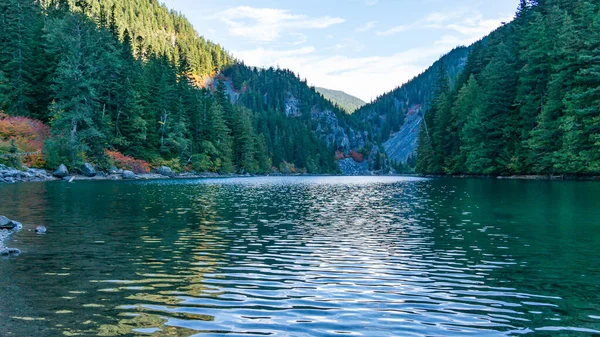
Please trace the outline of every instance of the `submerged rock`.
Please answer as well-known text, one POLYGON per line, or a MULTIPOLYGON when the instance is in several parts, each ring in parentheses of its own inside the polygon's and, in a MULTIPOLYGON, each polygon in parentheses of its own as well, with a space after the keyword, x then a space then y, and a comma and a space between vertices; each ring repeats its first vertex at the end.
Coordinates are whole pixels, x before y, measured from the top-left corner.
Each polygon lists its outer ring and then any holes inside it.
POLYGON ((137 175, 134 172, 126 170, 124 172, 123 170, 122 177, 124 179, 137 179, 137 175))
POLYGON ((171 177, 175 176, 175 174, 170 167, 165 166, 161 166, 155 171, 159 174, 163 176, 171 177))
POLYGON ((38 233, 42 234, 40 233, 45 233, 47 230, 45 226, 40 225, 38 226, 34 229, 34 232, 38 233))
POLYGON ((4 248, 0 249, 0 256, 17 255, 21 254, 21 252, 19 249, 15 248, 4 248))
POLYGON ((81 169, 82 174, 87 177, 93 177, 97 175, 96 171, 92 165, 88 163, 84 163, 81 169))
POLYGON ((54 176, 59 178, 63 178, 69 175, 69 173, 67 167, 63 164, 61 164, 53 173, 54 176))

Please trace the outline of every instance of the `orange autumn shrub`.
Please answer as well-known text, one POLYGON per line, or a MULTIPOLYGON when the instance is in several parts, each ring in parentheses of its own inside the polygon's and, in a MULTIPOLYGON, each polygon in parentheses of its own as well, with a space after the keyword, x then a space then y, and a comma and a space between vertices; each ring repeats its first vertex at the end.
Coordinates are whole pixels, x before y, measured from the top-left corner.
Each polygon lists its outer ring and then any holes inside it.
POLYGON ((50 128, 40 121, 24 117, 10 117, 0 111, 0 141, 9 142, 13 138, 19 151, 26 152, 32 152, 41 151, 45 139, 50 135, 50 128))
POLYGON ((44 167, 45 161, 42 153, 42 149, 44 142, 50 135, 50 128, 40 121, 29 118, 17 116, 12 117, 0 112, 0 152, 7 152, 4 150, 12 148, 12 143, 22 155, 20 156, 24 164, 30 167, 35 167, 39 168, 44 167))
POLYGON ((146 173, 150 173, 150 165, 146 161, 127 156, 117 151, 106 150, 105 152, 106 154, 114 165, 119 168, 132 171, 137 174, 146 173))

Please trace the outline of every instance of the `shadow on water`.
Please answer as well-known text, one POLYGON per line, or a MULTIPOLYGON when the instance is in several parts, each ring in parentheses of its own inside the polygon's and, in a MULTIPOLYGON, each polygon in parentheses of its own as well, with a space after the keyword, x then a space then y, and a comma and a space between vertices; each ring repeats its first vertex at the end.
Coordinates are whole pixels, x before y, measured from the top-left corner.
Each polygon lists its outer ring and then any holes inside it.
POLYGON ((19 257, 0 260, 0 336, 44 335, 155 336, 230 335, 361 335, 376 336, 479 335, 500 336, 527 333, 573 335, 600 333, 600 268, 597 262, 597 249, 600 245, 600 185, 592 182, 548 182, 443 179, 433 180, 392 177, 281 177, 132 182, 94 182, 0 185, 0 213, 24 222, 26 229, 13 237, 11 244, 24 251, 19 257), (49 228, 45 236, 26 231, 39 223, 49 228))

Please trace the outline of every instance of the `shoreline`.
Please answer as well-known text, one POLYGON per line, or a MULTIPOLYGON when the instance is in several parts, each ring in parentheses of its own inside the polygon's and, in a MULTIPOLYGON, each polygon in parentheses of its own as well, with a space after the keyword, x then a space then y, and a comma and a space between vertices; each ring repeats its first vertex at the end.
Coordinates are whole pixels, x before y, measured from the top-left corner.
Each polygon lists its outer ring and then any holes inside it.
POLYGON ((207 172, 203 173, 190 172, 178 173, 174 173, 167 175, 162 175, 158 173, 149 173, 135 174, 131 177, 125 177, 122 172, 114 173, 98 172, 93 176, 86 176, 82 174, 74 174, 66 176, 62 178, 54 176, 51 171, 43 169, 30 169, 19 170, 0 165, 0 186, 3 184, 11 184, 33 182, 65 181, 69 182, 82 181, 135 181, 154 180, 197 179, 224 178, 268 177, 279 176, 335 176, 332 174, 315 174, 293 173, 284 174, 280 173, 262 174, 223 174, 207 172))
POLYGON ((61 178, 53 176, 52 172, 44 169, 35 169, 31 168, 20 170, 0 165, 0 185, 30 182, 66 181, 70 182, 79 181, 127 181, 173 179, 199 179, 222 178, 268 177, 279 176, 345 176, 349 177, 356 176, 399 176, 428 178, 477 179, 516 180, 543 181, 600 181, 600 176, 555 175, 514 175, 508 176, 486 175, 442 175, 428 174, 424 175, 418 174, 362 174, 356 175, 334 174, 282 173, 260 174, 223 174, 206 172, 202 173, 191 172, 177 173, 172 172, 168 175, 162 175, 158 173, 150 173, 136 174, 132 177, 125 177, 122 172, 114 173, 99 172, 94 176, 90 177, 82 174, 74 174, 61 178))
POLYGON ((600 176, 588 176, 566 175, 512 175, 508 176, 486 175, 414 175, 416 176, 426 178, 444 178, 467 179, 485 179, 508 180, 518 180, 541 181, 600 181, 600 176))

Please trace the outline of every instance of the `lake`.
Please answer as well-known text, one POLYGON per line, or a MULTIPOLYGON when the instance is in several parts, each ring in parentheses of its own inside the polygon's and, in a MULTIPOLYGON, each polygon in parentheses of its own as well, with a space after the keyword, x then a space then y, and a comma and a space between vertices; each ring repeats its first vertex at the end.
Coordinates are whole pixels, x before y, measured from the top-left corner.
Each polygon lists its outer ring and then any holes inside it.
POLYGON ((261 177, 229 179, 26 183, 0 186, 0 214, 24 223, 25 228, 6 243, 23 251, 20 256, 0 259, 0 336, 336 336, 500 336, 530 334, 563 336, 600 335, 600 183, 573 181, 522 181, 471 179, 425 179, 398 177, 261 177), (41 223, 49 229, 43 236, 27 231, 41 223))

